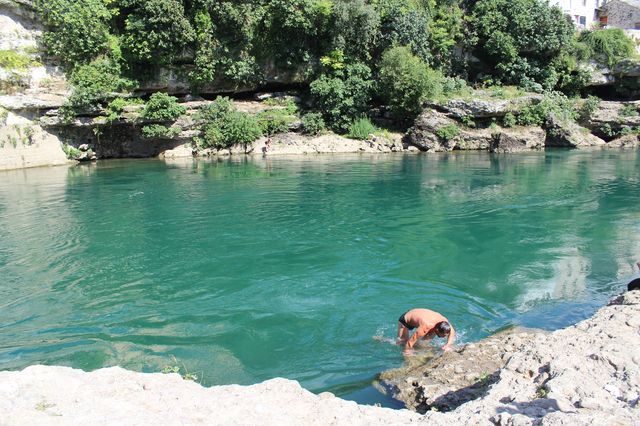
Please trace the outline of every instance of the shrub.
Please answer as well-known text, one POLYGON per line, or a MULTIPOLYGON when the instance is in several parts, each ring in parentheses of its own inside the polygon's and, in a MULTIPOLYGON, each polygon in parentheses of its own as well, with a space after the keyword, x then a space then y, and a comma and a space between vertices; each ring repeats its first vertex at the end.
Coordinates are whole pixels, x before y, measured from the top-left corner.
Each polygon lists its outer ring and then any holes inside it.
POLYGON ((506 127, 513 127, 517 124, 517 120, 513 113, 509 112, 508 111, 503 118, 503 126, 506 127))
POLYGON ((381 98, 388 102, 392 113, 395 119, 403 124, 411 122, 421 113, 425 100, 434 99, 441 93, 443 77, 440 73, 429 68, 424 62, 414 55, 407 47, 400 46, 389 49, 383 54, 379 76, 381 98))
POLYGON ((596 111, 600 103, 600 99, 595 96, 588 96, 582 103, 578 111, 578 117, 579 121, 583 122, 587 122, 591 118, 592 114, 596 111))
POLYGON ((74 69, 69 79, 73 89, 66 105, 61 108, 61 114, 65 120, 69 120, 77 113, 84 110, 92 110, 103 101, 117 96, 117 94, 130 89, 134 86, 135 82, 121 77, 120 72, 120 67, 109 59, 101 59, 88 64, 79 66, 74 69))
POLYGON ((302 126, 304 133, 316 135, 325 130, 325 124, 321 114, 319 113, 306 113, 302 118, 302 126))
POLYGON ((204 147, 210 147, 225 148, 237 143, 247 144, 255 141, 263 134, 256 118, 245 113, 237 112, 229 98, 223 97, 219 97, 214 101, 198 113, 198 119, 202 120, 201 131, 201 135, 196 141, 199 146, 204 147))
POLYGON ((578 114, 574 107, 573 102, 565 96, 558 92, 546 93, 542 100, 537 104, 526 107, 521 110, 517 117, 517 123, 521 125, 543 125, 546 120, 552 112, 559 120, 568 121, 576 121, 578 114))
POLYGON ((155 120, 174 120, 186 113, 186 109, 184 106, 177 104, 177 98, 161 92, 157 92, 152 95, 142 111, 141 116, 146 119, 155 120))
POLYGON ((368 139, 370 135, 374 133, 377 129, 371 122, 368 118, 363 116, 353 121, 353 123, 349 126, 348 135, 351 138, 355 139, 364 140, 368 139))
POLYGON ((172 138, 178 135, 181 131, 181 129, 177 127, 168 127, 158 124, 153 124, 142 127, 141 132, 144 138, 153 139, 172 138))
POLYGON ((310 91, 314 105, 322 112, 325 120, 331 128, 337 131, 347 130, 353 119, 367 111, 373 85, 370 68, 363 64, 358 63, 346 65, 343 69, 332 70, 329 74, 322 75, 310 84, 310 91))
POLYGON ((611 68, 618 62, 623 59, 630 57, 634 54, 635 48, 633 40, 626 36, 623 30, 618 28, 609 28, 583 32, 578 40, 586 46, 585 52, 583 54, 611 68))
POLYGON ((618 112, 618 115, 622 117, 635 117, 639 115, 638 111, 635 106, 631 104, 627 104, 627 105, 622 106, 618 112))
POLYGON ((6 70, 17 70, 15 71, 23 70, 37 63, 29 56, 18 52, 14 50, 0 50, 0 68, 4 68, 6 70))
POLYGON ((452 123, 439 127, 436 131, 436 136, 445 142, 447 142, 459 135, 460 131, 459 127, 452 123))
POLYGON ((294 119, 292 117, 281 110, 269 110, 261 112, 257 115, 257 119, 263 134, 268 135, 272 135, 278 133, 283 133, 289 131, 289 123, 294 119))

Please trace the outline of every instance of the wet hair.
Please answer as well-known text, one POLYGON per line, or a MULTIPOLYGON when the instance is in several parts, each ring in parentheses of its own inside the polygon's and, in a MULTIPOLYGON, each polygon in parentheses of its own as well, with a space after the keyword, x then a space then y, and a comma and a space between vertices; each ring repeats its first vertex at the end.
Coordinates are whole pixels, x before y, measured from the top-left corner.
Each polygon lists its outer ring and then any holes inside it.
POLYGON ((441 335, 447 335, 451 332, 451 327, 449 323, 445 321, 443 321, 436 324, 435 328, 436 334, 441 335))
POLYGON ((640 278, 637 278, 628 283, 628 291, 636 290, 640 290, 640 278))

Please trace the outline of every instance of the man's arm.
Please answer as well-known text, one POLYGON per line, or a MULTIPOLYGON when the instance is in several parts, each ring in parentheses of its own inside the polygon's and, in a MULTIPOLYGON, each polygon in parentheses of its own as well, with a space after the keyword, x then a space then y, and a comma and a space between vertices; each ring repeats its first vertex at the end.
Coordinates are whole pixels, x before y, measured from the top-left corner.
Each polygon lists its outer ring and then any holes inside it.
POLYGON ((447 351, 448 350, 452 349, 453 344, 455 340, 455 336, 456 334, 454 329, 451 325, 451 329, 448 338, 447 343, 443 346, 443 350, 447 351))
POLYGON ((418 340, 428 334, 428 329, 424 327, 419 327, 416 331, 407 341, 405 345, 405 351, 406 351, 412 348, 418 340))

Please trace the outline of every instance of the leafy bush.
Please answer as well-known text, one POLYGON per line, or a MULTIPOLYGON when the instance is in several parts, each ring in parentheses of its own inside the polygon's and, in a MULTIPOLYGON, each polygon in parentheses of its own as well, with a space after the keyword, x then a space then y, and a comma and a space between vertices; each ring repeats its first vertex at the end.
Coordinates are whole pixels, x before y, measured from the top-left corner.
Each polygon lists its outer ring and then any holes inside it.
POLYGON ((635 51, 635 46, 633 40, 626 36, 623 30, 618 28, 610 28, 584 32, 579 36, 579 41, 584 44, 586 48, 582 55, 595 60, 611 68, 621 60, 632 56, 635 51))
POLYGON ((179 0, 128 0, 124 3, 128 6, 129 13, 124 24, 124 33, 122 41, 122 49, 125 56, 135 62, 160 63, 158 64, 171 63, 194 38, 194 31, 189 21, 185 16, 183 2, 179 0))
POLYGON ((44 32, 42 40, 49 53, 57 57, 67 65, 72 67, 79 64, 87 63, 108 50, 109 22, 113 15, 107 8, 104 0, 37 0, 36 8, 50 31, 44 32))
POLYGON ((70 120, 76 113, 86 110, 92 110, 103 101, 116 97, 120 93, 124 91, 129 90, 134 86, 135 82, 121 77, 120 72, 120 67, 109 59, 101 59, 88 64, 76 67, 72 73, 69 80, 73 89, 66 105, 61 108, 61 114, 65 120, 70 120))
POLYGON ((459 127, 452 123, 439 127, 436 131, 436 136, 445 142, 447 142, 459 135, 460 131, 459 127))
POLYGON ((394 118, 401 123, 410 123, 419 115, 423 108, 423 103, 427 100, 436 98, 441 93, 443 77, 440 73, 431 69, 422 61, 411 53, 408 48, 401 46, 389 49, 383 54, 379 76, 381 98, 388 102, 394 118))
POLYGON ((517 124, 517 120, 515 116, 511 112, 507 112, 503 118, 503 126, 506 127, 513 127, 517 124))
POLYGON ((635 117, 639 115, 640 115, 635 105, 631 104, 627 104, 627 105, 622 106, 618 112, 618 115, 622 117, 635 117))
POLYGON ((348 135, 349 137, 354 139, 365 140, 369 138, 369 135, 373 134, 377 129, 371 122, 368 118, 363 116, 357 119, 349 126, 348 135))
POLYGON ((153 120, 174 120, 186 113, 186 108, 178 103, 176 98, 165 93, 157 92, 152 95, 146 104, 141 114, 142 118, 153 120))
POLYGON ((347 130, 353 118, 367 112, 373 85, 371 78, 371 70, 364 64, 357 63, 346 65, 343 69, 333 70, 330 74, 321 76, 310 84, 310 91, 314 104, 323 114, 325 120, 331 128, 337 131, 347 130))
POLYGON ((273 110, 263 111, 257 115, 257 119, 263 134, 271 136, 270 135, 287 132, 289 128, 289 123, 293 121, 293 117, 287 114, 285 111, 275 109, 273 110))
POLYGON ((31 66, 35 65, 36 61, 35 61, 29 56, 14 50, 0 50, 0 68, 4 68, 6 70, 23 70, 31 66))
POLYGON ((142 127, 141 132, 144 138, 153 139, 173 138, 178 135, 181 131, 181 129, 177 127, 169 127, 157 124, 153 124, 142 127))
POLYGON ((578 113, 575 108, 573 103, 569 98, 558 92, 546 93, 542 100, 537 104, 526 107, 521 110, 517 117, 518 124, 523 125, 536 125, 540 126, 544 124, 547 119, 552 113, 561 120, 566 121, 574 121, 578 118, 578 113))
POLYGON ((249 144, 263 135, 259 124, 255 117, 249 115, 236 110, 229 98, 223 97, 218 97, 215 101, 210 104, 199 113, 198 118, 203 121, 201 128, 201 135, 197 141, 198 145, 204 147, 210 147, 225 148, 237 143, 249 144))
POLYGON ((531 90, 553 89, 558 81, 558 76, 552 61, 566 51, 570 51, 573 44, 573 25, 568 22, 559 8, 549 6, 547 2, 542 0, 480 0, 473 6, 473 13, 469 20, 473 34, 469 39, 475 45, 474 54, 486 63, 488 71, 503 83, 516 84, 531 90))
POLYGON ((600 99, 595 96, 588 96, 582 103, 578 111, 578 120, 582 122, 586 122, 590 119, 592 115, 597 109, 600 103, 600 99))
POLYGON ((306 113, 302 118, 302 125, 304 133, 316 135, 325 130, 325 123, 320 113, 306 113))

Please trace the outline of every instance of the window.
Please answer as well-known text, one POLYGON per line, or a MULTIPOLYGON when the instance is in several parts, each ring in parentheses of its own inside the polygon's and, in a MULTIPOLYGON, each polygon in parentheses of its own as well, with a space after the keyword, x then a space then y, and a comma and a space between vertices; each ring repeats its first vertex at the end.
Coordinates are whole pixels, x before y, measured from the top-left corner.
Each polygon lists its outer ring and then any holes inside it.
POLYGON ((582 0, 582 5, 585 6, 587 5, 587 0, 582 0))
POLYGON ((579 20, 580 25, 585 26, 586 24, 586 18, 585 16, 581 16, 580 15, 579 20))

